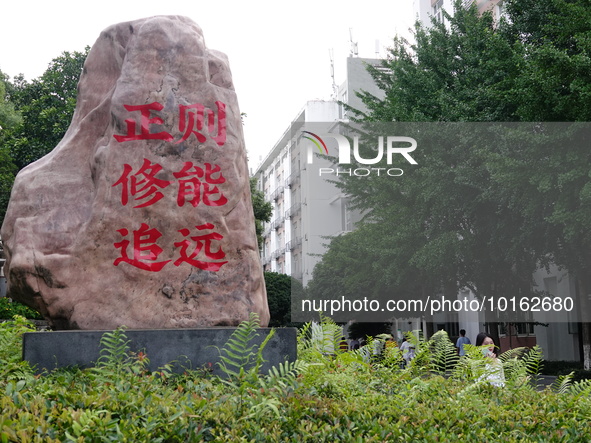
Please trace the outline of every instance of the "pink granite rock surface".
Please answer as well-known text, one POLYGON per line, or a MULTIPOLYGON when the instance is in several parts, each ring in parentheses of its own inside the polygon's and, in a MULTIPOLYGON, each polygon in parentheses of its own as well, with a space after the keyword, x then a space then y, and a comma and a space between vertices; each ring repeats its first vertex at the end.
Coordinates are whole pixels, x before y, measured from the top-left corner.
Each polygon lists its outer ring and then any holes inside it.
POLYGON ((188 17, 158 16, 111 26, 103 31, 90 52, 81 75, 76 111, 66 135, 51 153, 23 169, 17 177, 2 230, 7 258, 6 270, 10 297, 39 309, 56 329, 112 329, 121 325, 131 328, 183 328, 234 325, 248 318, 251 311, 259 314, 263 326, 268 323, 269 313, 262 270, 258 254, 246 156, 240 113, 226 55, 206 48, 201 29, 188 17))

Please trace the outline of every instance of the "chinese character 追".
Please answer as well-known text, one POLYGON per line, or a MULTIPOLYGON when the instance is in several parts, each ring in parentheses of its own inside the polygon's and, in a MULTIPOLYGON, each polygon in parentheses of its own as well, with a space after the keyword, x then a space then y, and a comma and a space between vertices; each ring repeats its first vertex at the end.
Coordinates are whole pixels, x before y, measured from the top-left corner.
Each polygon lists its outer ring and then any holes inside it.
MULTIPOLYGON (((157 229, 149 227, 146 223, 142 223, 138 230, 133 231, 132 242, 128 240, 124 240, 114 243, 115 248, 121 249, 121 256, 114 261, 114 265, 116 266, 123 262, 127 263, 140 269, 154 272, 158 272, 171 260, 161 261, 156 261, 163 250, 155 243, 162 235, 157 229), (133 257, 129 257, 127 249, 133 241, 133 257)), ((130 233, 126 228, 117 230, 124 238, 130 233)))

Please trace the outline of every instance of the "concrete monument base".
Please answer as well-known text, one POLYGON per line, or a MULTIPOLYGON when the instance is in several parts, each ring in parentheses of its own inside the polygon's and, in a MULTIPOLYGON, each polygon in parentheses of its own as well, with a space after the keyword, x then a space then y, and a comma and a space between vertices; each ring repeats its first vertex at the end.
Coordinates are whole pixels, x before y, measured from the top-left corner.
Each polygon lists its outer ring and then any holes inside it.
MULTIPOLYGON (((220 351, 237 328, 218 328, 143 330, 126 330, 125 335, 129 341, 128 346, 132 352, 144 352, 149 360, 149 370, 154 371, 167 364, 172 363, 173 372, 179 373, 193 369, 211 368, 214 374, 221 374, 216 364, 220 359, 220 351)), ((94 366, 101 355, 100 341, 104 333, 112 331, 96 330, 89 331, 72 330, 68 331, 33 332, 23 334, 23 359, 35 367, 37 373, 58 368, 74 366, 85 368, 94 366)), ((297 357, 296 342, 297 328, 282 328, 275 330, 275 334, 264 348, 263 355, 266 361, 261 372, 266 373, 270 368, 286 361, 295 361, 297 357)), ((272 328, 261 328, 257 330, 258 336, 248 344, 261 344, 272 328)))

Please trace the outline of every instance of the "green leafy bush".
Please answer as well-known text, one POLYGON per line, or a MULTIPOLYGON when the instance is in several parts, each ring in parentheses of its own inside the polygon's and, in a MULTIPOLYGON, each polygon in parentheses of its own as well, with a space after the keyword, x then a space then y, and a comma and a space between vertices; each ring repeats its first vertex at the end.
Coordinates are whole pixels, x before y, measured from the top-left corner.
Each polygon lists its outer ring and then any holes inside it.
MULTIPOLYGON (((467 348, 468 357, 455 360, 450 357, 446 334, 442 333, 429 339, 415 338, 416 356, 407 367, 401 368, 396 350, 387 350, 383 359, 373 359, 371 348, 336 353, 341 328, 326 317, 318 324, 306 324, 298 336, 299 362, 280 365, 265 374, 261 372, 264 341, 259 345, 252 344, 258 332, 258 319, 254 316, 238 327, 233 337, 220 350, 222 377, 207 376, 197 370, 173 375, 166 367, 154 372, 147 371, 147 354, 130 352, 124 328, 103 335, 101 359, 95 368, 58 370, 35 378, 25 364, 18 371, 2 372, 0 379, 0 442, 108 442, 135 441, 168 442, 300 441, 304 442, 335 441, 381 442, 388 441, 589 441, 591 437, 588 420, 591 415, 591 382, 574 382, 572 375, 562 377, 552 388, 542 389, 529 382, 539 368, 541 353, 537 349, 506 352, 499 361, 505 371, 505 387, 496 387, 481 375, 489 362, 478 347, 467 348)), ((0 330, 0 358, 14 365, 20 361, 20 335, 32 327, 23 318, 17 318, 4 324, 0 330)))
POLYGON ((18 302, 13 301, 7 297, 0 297, 0 319, 12 319, 16 315, 18 315, 30 319, 34 319, 39 320, 43 319, 40 313, 18 302))

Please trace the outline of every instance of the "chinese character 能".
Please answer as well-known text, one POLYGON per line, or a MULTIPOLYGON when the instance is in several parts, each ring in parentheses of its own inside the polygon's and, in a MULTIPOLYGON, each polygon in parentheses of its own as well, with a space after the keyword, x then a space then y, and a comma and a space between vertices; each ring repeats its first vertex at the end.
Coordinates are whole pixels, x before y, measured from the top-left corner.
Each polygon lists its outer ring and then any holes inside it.
POLYGON ((201 200, 201 194, 203 194, 203 203, 208 206, 221 206, 227 203, 227 198, 221 193, 216 185, 224 183, 225 179, 218 164, 213 166, 209 163, 205 163, 205 171, 200 167, 194 166, 192 162, 186 162, 180 171, 173 173, 174 177, 178 178, 179 188, 177 199, 178 206, 182 206, 188 201, 196 208, 201 200), (214 199, 218 193, 220 197, 214 199))

